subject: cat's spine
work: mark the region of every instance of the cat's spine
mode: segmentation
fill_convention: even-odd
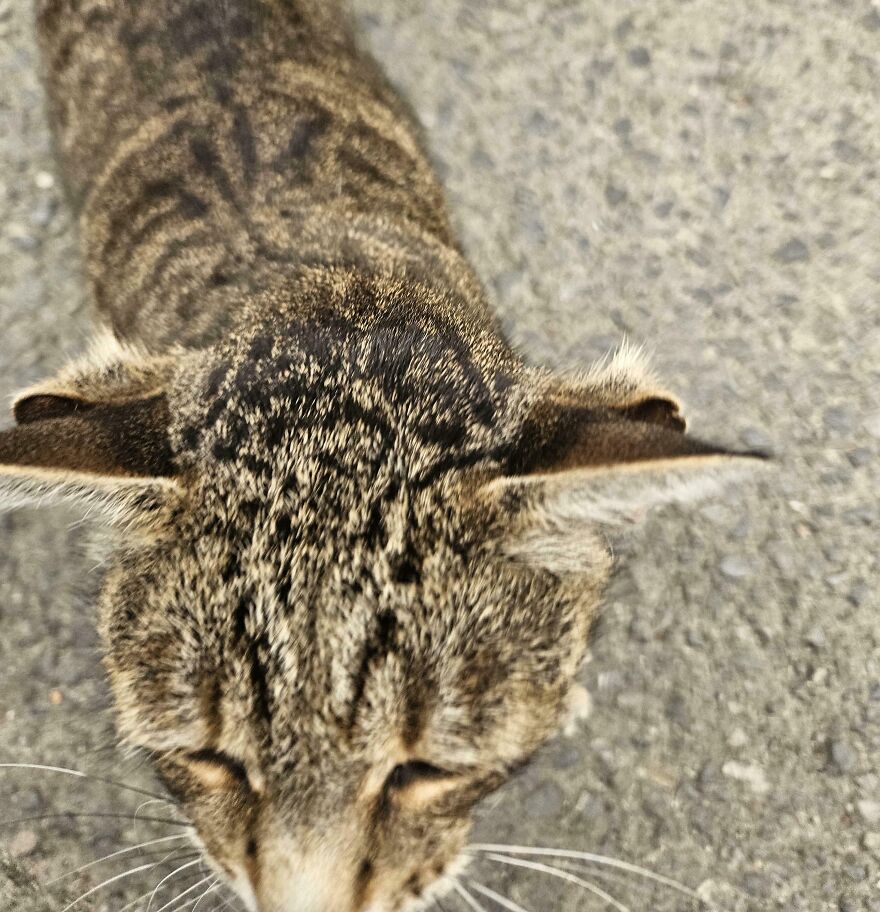
[[[97,175],[123,139],[150,120],[171,112],[197,91],[205,91],[216,100],[231,102],[228,83],[240,76],[243,67],[254,64],[253,51],[260,41],[265,53],[280,52],[323,66],[331,59],[343,70],[353,67],[359,59],[335,0],[152,0],[148,4],[122,0],[37,0],[37,21],[53,124],[64,160],[65,173],[74,201],[84,199]]]

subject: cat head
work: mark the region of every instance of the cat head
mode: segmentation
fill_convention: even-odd
[[[687,436],[677,400],[661,391],[637,354],[629,349],[585,376],[563,378],[524,366],[490,330],[444,318],[443,302],[404,286],[338,279],[320,292],[259,301],[261,317],[212,350],[155,357],[114,345],[17,398],[17,426],[0,435],[0,487],[7,500],[75,499],[96,507],[121,534],[101,599],[101,627],[121,733],[129,744],[145,749],[215,868],[251,908],[263,912],[388,912],[418,908],[451,884],[477,802],[500,785],[557,731],[609,570],[607,529],[632,521],[654,504],[700,494],[738,458]]]

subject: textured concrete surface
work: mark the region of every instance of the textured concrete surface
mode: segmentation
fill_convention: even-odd
[[[625,335],[649,345],[668,384],[683,395],[695,430],[732,443],[773,447],[779,458],[775,473],[695,509],[666,509],[619,549],[622,561],[584,680],[593,693],[593,715],[487,807],[480,829],[484,839],[586,849],[638,863],[691,885],[717,910],[880,910],[880,636],[877,585],[880,469],[880,9],[863,0],[652,0],[606,3],[583,0],[355,0],[367,38],[425,121],[463,237],[513,336],[533,358],[559,366],[586,364]],[[134,780],[141,774],[114,751],[88,596],[97,578],[75,516],[55,511],[0,518],[0,759],[70,765]],[[44,118],[27,0],[0,0],[0,389],[10,392],[54,368],[80,347],[89,327],[69,214],[61,199]],[[4,826],[0,838],[20,866],[0,875],[2,909],[62,909],[58,884],[45,904],[24,887],[21,865],[42,882],[127,844],[169,834],[163,825],[113,818],[63,818]],[[0,787],[3,818],[80,811],[131,814],[140,797],[51,773],[3,772]],[[598,897],[540,874],[483,862],[472,873],[533,912],[603,909]],[[635,912],[695,908],[697,904],[639,878],[596,867],[588,875]],[[94,894],[95,908],[116,911],[159,879],[149,870]],[[72,896],[141,862],[122,857],[68,879]]]

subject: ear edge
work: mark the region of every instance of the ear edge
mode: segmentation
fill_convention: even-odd
[[[675,401],[651,397],[632,407],[622,410],[571,405],[559,409],[552,406],[532,414],[521,430],[519,445],[511,452],[506,468],[506,474],[518,476],[570,471],[578,467],[597,466],[608,468],[619,464],[649,462],[657,459],[719,454],[735,455],[739,453],[683,433],[686,426]]]
[[[0,513],[26,507],[38,507],[67,503],[78,504],[98,513],[111,525],[157,525],[169,507],[182,503],[186,497],[186,490],[176,479],[157,477],[111,477],[51,469],[30,468],[25,473],[17,466],[0,465]]]
[[[13,416],[17,424],[24,424],[81,413],[102,406],[123,405],[156,398],[165,394],[163,387],[141,390],[134,394],[118,394],[103,398],[85,396],[76,391],[70,391],[60,388],[56,390],[50,383],[36,386],[19,393],[13,401],[12,408]]]
[[[681,411],[681,405],[679,401],[670,395],[663,393],[655,393],[621,409],[620,414],[628,420],[663,426],[681,433],[685,432],[687,428],[687,422]]]
[[[667,470],[676,471],[709,466],[713,464],[720,466],[738,462],[771,463],[774,459],[771,453],[757,450],[742,451],[722,448],[699,441],[700,445],[707,447],[705,451],[668,457],[599,464],[579,465],[568,468],[522,474],[503,474],[486,482],[479,488],[480,492],[490,493],[494,490],[515,487],[527,488],[538,485],[558,485],[563,487],[584,482],[592,478],[606,478],[612,475],[641,474],[646,472]]]
[[[63,366],[54,376],[46,377],[18,392],[13,398],[13,413],[21,412],[26,422],[32,412],[39,419],[39,405],[26,401],[42,396],[70,402],[80,408],[92,405],[119,403],[152,397],[166,391],[177,367],[187,353],[178,347],[163,353],[152,352],[140,345],[120,341],[109,327],[102,327],[93,338],[86,353]]]

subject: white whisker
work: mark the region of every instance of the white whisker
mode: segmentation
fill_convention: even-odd
[[[125,912],[135,906],[143,899],[151,895],[153,887],[150,888],[117,911],[120,912]],[[175,863],[183,858],[189,859],[193,855],[187,855],[170,859],[172,863]],[[160,866],[166,863],[173,853],[171,855],[167,855],[159,862],[157,866]],[[196,854],[201,855],[201,853],[194,853]]]
[[[154,798],[141,803],[135,811],[133,816],[133,820],[137,820],[139,813],[146,807],[155,803],[162,803],[176,810],[176,807],[171,802],[166,799],[158,798]]]
[[[190,838],[188,834],[173,835],[152,840],[114,852],[101,858],[90,862],[78,868],[60,875],[47,882],[47,885],[51,885],[61,880],[82,872],[101,863],[126,854],[154,845],[175,840],[186,839]]]
[[[143,817],[136,822],[131,815],[114,812],[83,812],[65,811],[56,813],[35,815],[0,821],[0,827],[11,827],[22,823],[51,820],[94,819],[108,819],[131,820],[135,822],[150,823],[156,823],[176,826],[180,828],[193,829],[191,824],[167,818]]]
[[[138,904],[142,900],[147,897],[152,893],[153,889],[152,887],[134,899],[117,911],[120,912],[125,912]]]
[[[130,909],[137,905],[141,900],[145,898],[151,893],[152,889],[142,894],[119,909],[118,912],[126,912]]]
[[[529,912],[511,900],[499,894],[487,887],[473,880],[467,879],[468,886],[475,890],[482,895],[498,904],[511,912]]]
[[[156,867],[157,863],[149,863],[127,871],[106,880],[97,886],[82,894],[62,909],[61,912],[66,912],[75,906],[80,902],[105,887],[113,883],[143,871]]]
[[[542,856],[560,859],[568,859],[588,862],[603,866],[611,867],[637,875],[664,885],[694,899],[701,899],[697,892],[678,881],[637,865],[607,856],[592,853],[561,849],[494,844],[478,844],[469,846],[468,849],[482,853],[490,852],[494,853]]]
[[[212,883],[199,898],[196,903],[191,912],[197,912],[198,907],[207,895],[215,891],[220,886],[219,882],[220,878],[216,875]]]
[[[153,890],[147,905],[147,912],[149,912],[153,902],[162,885],[174,877],[179,873],[201,862],[201,857],[178,868],[165,877],[157,884]]]
[[[72,769],[39,764],[17,763],[0,763],[0,769],[15,769],[32,770],[62,774],[111,785],[124,790],[154,798],[161,798],[154,793],[103,777],[96,776]]]
[[[215,875],[212,874],[195,883],[179,894],[155,912],[162,912],[176,903],[185,896],[212,879]],[[197,900],[193,899],[188,901],[181,906],[176,906],[174,912],[178,912],[178,910]]]
[[[459,881],[453,879],[452,882],[453,887],[456,891],[465,901],[474,912],[486,912],[486,911],[463,886]]]
[[[620,912],[631,912],[631,910],[608,893],[596,885],[565,870],[541,863],[490,853],[487,857],[500,863],[525,868],[543,873],[569,882],[579,886],[598,897],[608,904],[612,906]]]
[[[558,866],[577,873],[589,874],[590,879],[602,885],[608,884],[624,887],[628,890],[641,895],[653,895],[655,891],[661,889],[661,885],[657,884],[650,880],[637,880],[627,872],[607,868],[595,865],[595,863],[580,863],[567,859],[559,859],[555,862]]]
[[[221,912],[225,909],[229,907],[231,903],[236,899],[235,895],[230,895],[219,905],[213,908],[210,912]],[[221,882],[220,887],[224,886]]]
[[[209,912],[221,912],[225,909],[229,907],[230,903],[233,901],[233,897],[230,897],[223,902],[219,905],[212,908]]]

